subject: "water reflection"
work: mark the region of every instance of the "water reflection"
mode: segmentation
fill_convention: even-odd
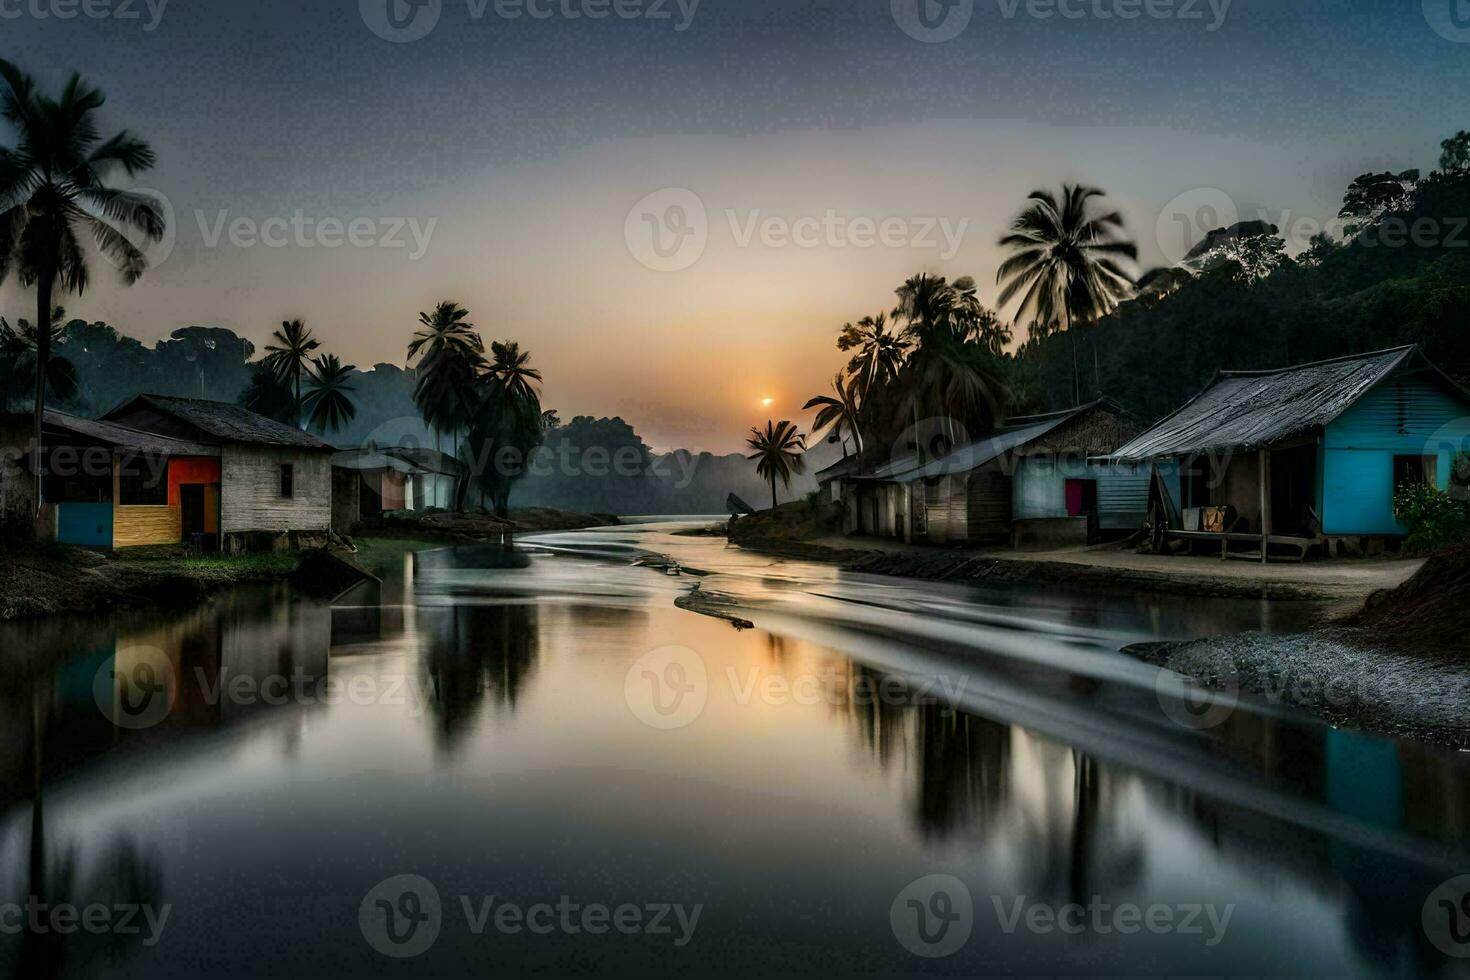
[[[823,573],[716,570],[727,594],[741,594],[758,626],[742,632],[672,605],[691,583],[601,555],[582,560],[490,548],[432,551],[330,608],[272,589],[244,590],[189,613],[0,628],[0,645],[26,653],[0,667],[0,895],[121,896],[176,904],[174,928],[156,947],[94,945],[91,939],[27,933],[3,948],[22,976],[84,975],[98,961],[118,976],[253,975],[265,941],[286,975],[373,976],[391,965],[364,944],[353,920],[357,899],[380,879],[409,870],[437,881],[445,895],[493,893],[528,901],[564,893],[707,903],[702,935],[676,963],[692,972],[847,972],[1072,973],[1123,962],[1131,972],[1448,974],[1450,963],[1428,943],[1418,915],[1428,890],[1469,865],[1470,785],[1465,758],[1420,745],[1341,732],[1306,719],[1241,709],[1208,733],[1171,726],[1111,651],[1175,614],[1012,595],[965,603],[950,589],[864,588]],[[1227,938],[1208,951],[1182,937],[1048,936],[1000,929],[992,902],[1217,902],[1238,907]],[[887,931],[888,904],[906,882],[942,870],[963,878],[976,900],[975,939],[939,965],[911,958]],[[671,643],[699,651],[710,682],[700,718],[677,732],[649,729],[624,702],[624,677],[640,654]],[[156,651],[177,684],[164,716],[136,731],[110,723],[94,682],[110,663],[126,679],[140,649]],[[498,961],[567,971],[594,961],[585,940],[518,947],[499,936]],[[474,936],[448,929],[418,967],[438,976],[485,958]],[[594,962],[631,970],[670,968],[665,952],[627,943],[597,948]],[[370,691],[368,699],[261,695],[276,679],[297,677]],[[921,682],[941,669],[965,679],[962,697]],[[379,697],[387,681],[425,693],[423,704]],[[785,696],[813,678],[813,698]]]

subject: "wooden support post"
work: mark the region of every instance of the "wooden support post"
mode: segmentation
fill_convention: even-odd
[[[1259,464],[1261,547],[1261,564],[1267,564],[1268,542],[1271,529],[1270,498],[1270,451],[1262,448],[1259,452]]]

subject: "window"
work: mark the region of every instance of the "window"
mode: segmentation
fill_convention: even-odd
[[[294,469],[293,464],[282,464],[280,468],[280,495],[284,498],[292,498],[294,495]]]
[[[1405,486],[1424,484],[1431,486],[1437,486],[1437,456],[1397,455],[1393,459],[1393,487],[1395,491]]]
[[[123,506],[167,506],[168,502],[167,468],[162,459],[142,459],[134,457],[120,460],[118,503]]]

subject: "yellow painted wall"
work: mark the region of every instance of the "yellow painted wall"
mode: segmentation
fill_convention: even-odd
[[[166,505],[120,505],[119,476],[115,462],[113,476],[113,548],[179,543],[182,539],[181,514],[179,508]]]

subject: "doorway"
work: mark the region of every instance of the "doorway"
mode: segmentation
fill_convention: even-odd
[[[206,503],[205,486],[201,484],[180,484],[181,529],[183,539],[186,544],[202,543],[202,539],[206,532]]]

